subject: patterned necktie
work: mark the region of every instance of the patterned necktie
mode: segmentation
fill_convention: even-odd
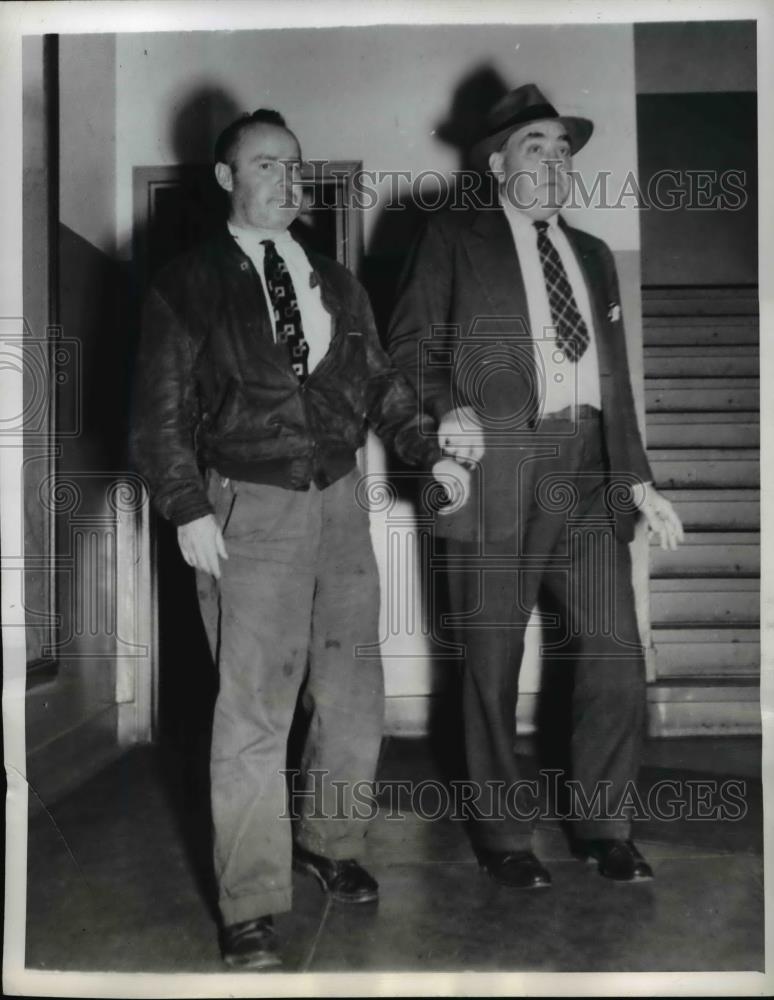
[[[547,234],[548,226],[547,221],[536,221],[534,225],[538,233],[537,244],[545,280],[552,319],[556,329],[556,343],[571,362],[576,362],[581,358],[589,344],[590,339],[587,327],[580,313],[566,272],[559,253]]]
[[[264,252],[264,274],[274,313],[277,342],[287,344],[290,363],[300,382],[304,382],[308,375],[308,360],[309,346],[304,336],[302,322],[295,290],[286,262],[277,251],[274,242],[270,240],[263,240]]]

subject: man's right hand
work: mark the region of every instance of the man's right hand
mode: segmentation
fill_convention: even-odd
[[[459,463],[450,457],[443,457],[432,466],[432,473],[436,481],[444,487],[447,498],[447,504],[438,510],[439,515],[445,515],[458,510],[467,503],[470,495],[470,489],[471,475],[466,466]]]
[[[479,462],[484,453],[484,432],[479,420],[472,407],[464,406],[452,410],[445,414],[438,427],[438,444],[444,454],[453,458],[462,465],[470,465]]]
[[[209,573],[219,580],[221,576],[219,558],[229,559],[222,534],[213,514],[208,514],[177,528],[178,543],[184,560],[191,566],[198,570]]]

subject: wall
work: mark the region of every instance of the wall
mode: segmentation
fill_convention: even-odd
[[[451,173],[464,161],[461,146],[473,112],[489,106],[503,91],[537,80],[560,110],[593,118],[596,134],[575,162],[590,187],[596,171],[609,170],[613,187],[621,185],[636,163],[633,38],[631,25],[535,27],[499,26],[376,27],[344,30],[316,29],[256,32],[121,35],[116,42],[116,207],[118,254],[128,260],[132,251],[132,170],[138,166],[208,161],[216,134],[241,111],[266,106],[280,109],[298,135],[307,159],[362,160],[365,170]],[[412,508],[401,501],[386,520],[376,512],[371,519],[385,595],[390,593],[387,550],[394,543],[402,554],[404,574],[398,588],[402,610],[394,627],[388,628],[388,597],[383,598],[382,629],[390,725],[418,731],[426,725],[427,695],[439,691],[450,671],[444,657],[433,658],[422,605]],[[638,219],[631,203],[622,209],[572,209],[568,220],[604,238],[617,253],[635,386],[641,379]],[[380,203],[364,213],[366,267],[369,289],[388,306],[392,281],[417,224],[416,213],[385,213],[382,208],[392,189],[387,179],[379,186]],[[538,685],[537,633],[533,629],[521,690],[529,695]],[[386,460],[377,443],[370,443],[368,471],[383,471]],[[637,585],[642,622],[647,620],[646,583],[639,560]],[[410,203],[410,186],[402,182],[401,200]],[[529,715],[533,703],[523,698],[522,711]]]
[[[695,21],[694,22],[642,23],[634,26],[634,38],[637,94],[661,93],[734,92],[756,91],[757,86],[756,41],[756,21]]]
[[[642,279],[644,285],[718,285],[757,284],[758,278],[757,245],[758,206],[757,182],[756,22],[704,22],[636,25],[634,29],[638,122],[640,145],[639,180],[646,191],[652,178],[665,170],[680,171],[684,180],[671,186],[688,190],[688,171],[714,172],[718,179],[733,172],[744,181],[736,180],[731,206],[720,210],[683,204],[669,211],[647,210],[642,213]],[[725,183],[717,182],[709,193],[725,198]]]
[[[65,35],[60,37],[59,49],[60,79],[60,158],[62,166],[60,182],[60,222],[107,255],[114,255],[116,236],[115,213],[116,185],[116,99],[115,95],[116,39],[114,35]]]
[[[131,171],[134,166],[208,160],[216,133],[238,112],[264,105],[281,109],[298,134],[306,158],[363,159],[365,169],[450,172],[459,165],[459,149],[441,138],[455,92],[474,76],[494,92],[498,83],[509,88],[533,80],[540,81],[557,107],[591,117],[596,122],[596,136],[576,164],[590,175],[603,168],[621,180],[634,163],[633,66],[631,25],[539,27],[423,26],[240,32],[122,35],[117,38],[117,223],[120,244],[127,254],[131,232]],[[630,211],[578,212],[576,217],[616,249],[631,250],[638,246],[636,213]],[[366,212],[365,235],[369,241],[380,212]]]
[[[676,285],[725,286],[758,284],[757,94],[744,92],[638,94],[637,107],[640,138],[639,177],[643,192],[662,190],[672,207],[667,211],[651,208],[642,212],[642,284],[660,286]],[[656,187],[659,176],[667,181]]]
[[[130,701],[134,694],[126,685],[120,690],[117,658],[125,649],[127,617],[119,613],[120,593],[131,581],[119,577],[116,558],[123,537],[118,530],[123,516],[112,489],[125,468],[125,389],[130,358],[124,323],[122,277],[115,256],[115,37],[105,36],[64,36],[59,39],[59,226],[49,236],[58,253],[57,280],[57,321],[61,328],[59,369],[63,378],[57,386],[57,491],[45,494],[55,513],[56,609],[60,619],[54,638],[59,669],[55,680],[31,689],[27,698],[27,740],[29,777],[43,801],[64,792],[118,750],[119,700]],[[37,176],[40,160],[25,148],[28,183]],[[30,491],[28,499],[40,509],[46,501]],[[24,122],[31,125],[36,120],[31,107]],[[29,267],[24,278],[34,279],[35,271]]]
[[[38,350],[29,349],[24,387],[24,408],[26,416],[24,455],[24,550],[27,561],[24,578],[26,660],[28,665],[44,659],[44,649],[49,630],[50,578],[44,561],[50,542],[50,518],[37,500],[38,488],[50,471],[47,442],[39,432],[47,427],[49,416],[48,387],[32,376],[30,360],[45,358],[46,333],[49,320],[49,241],[54,238],[50,232],[50,194],[47,169],[50,136],[46,127],[48,102],[52,95],[46,92],[43,37],[28,37],[23,40],[22,59],[23,79],[22,102],[23,124],[23,300],[28,340],[34,343]]]

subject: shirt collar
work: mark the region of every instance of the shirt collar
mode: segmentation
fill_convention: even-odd
[[[510,224],[522,233],[530,232],[535,234],[534,221],[529,215],[513,206],[510,202],[500,196],[500,203]],[[550,229],[555,230],[558,225],[559,219],[559,213],[557,212],[545,221],[548,223]]]
[[[237,226],[230,221],[227,223],[229,232],[242,246],[258,246],[265,240],[270,240],[277,245],[287,245],[294,242],[293,238],[288,230],[279,231],[275,230],[247,228]]]

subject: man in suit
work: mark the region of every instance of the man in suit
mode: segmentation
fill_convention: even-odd
[[[470,499],[460,510],[438,519],[438,530],[446,536],[451,609],[465,653],[463,707],[468,775],[480,793],[471,828],[479,860],[496,881],[517,888],[545,888],[552,879],[531,848],[535,806],[514,754],[514,719],[526,626],[535,604],[543,617],[543,654],[572,669],[571,722],[574,840],[578,854],[597,863],[602,875],[625,882],[649,880],[653,871],[634,845],[624,805],[627,786],[636,779],[645,712],[644,658],[635,613],[629,547],[639,510],[664,547],[675,548],[683,532],[670,503],[656,491],[636,421],[614,259],[603,241],[568,226],[558,213],[569,194],[572,158],[589,140],[594,126],[586,119],[559,115],[534,83],[509,92],[492,110],[472,155],[496,177],[499,202],[488,210],[453,211],[430,220],[409,261],[392,321],[389,348],[395,362],[416,382],[424,407],[439,421],[439,443],[446,452],[475,467]]]
[[[358,653],[378,643],[379,585],[366,510],[356,501],[356,452],[364,443],[368,422],[405,462],[431,468],[440,457],[432,419],[419,413],[414,389],[381,349],[366,292],[343,266],[303,246],[288,229],[301,210],[300,144],[278,112],[262,110],[234,121],[216,141],[215,176],[229,199],[228,221],[214,237],[166,266],[155,278],[145,306],[132,448],[157,510],[176,525],[181,555],[196,569],[200,606],[220,675],[211,746],[211,794],[224,961],[235,968],[266,969],[281,964],[272,916],[291,906],[291,865],[314,876],[332,899],[349,904],[376,901],[378,884],[360,864],[367,824],[352,809],[353,787],[374,779],[383,723],[383,679],[379,659]],[[299,694],[310,719],[302,763],[307,780],[292,843],[284,773],[289,732]]]

